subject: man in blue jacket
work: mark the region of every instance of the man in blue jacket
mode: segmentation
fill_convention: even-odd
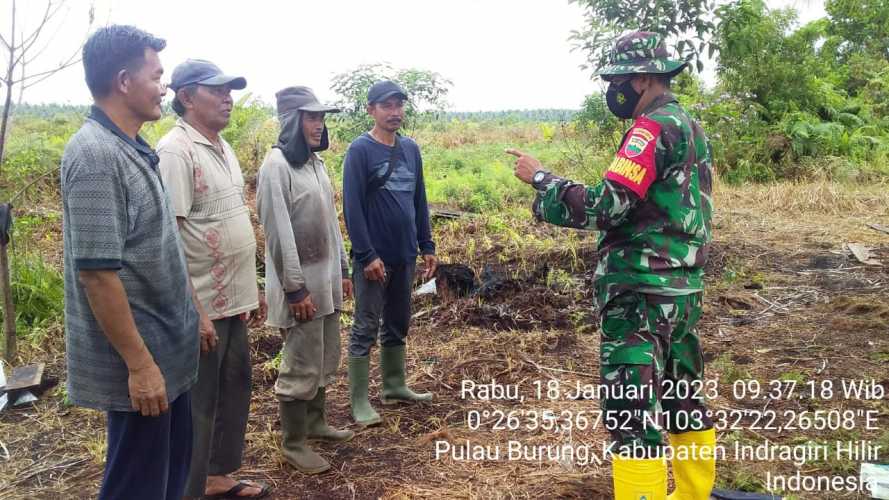
[[[344,215],[352,245],[355,310],[349,348],[349,376],[352,413],[356,422],[364,426],[380,423],[380,417],[368,401],[369,354],[379,332],[381,346],[380,360],[383,385],[381,400],[383,404],[432,400],[432,393],[415,393],[405,385],[405,342],[411,316],[411,295],[417,256],[422,255],[425,265],[425,279],[432,278],[436,268],[435,246],[432,240],[419,146],[413,140],[396,134],[404,119],[405,91],[394,82],[381,80],[369,89],[367,111],[376,123],[371,131],[360,136],[350,144],[344,162]]]

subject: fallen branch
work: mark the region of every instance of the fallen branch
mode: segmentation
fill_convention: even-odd
[[[431,366],[426,365],[421,371],[430,378],[438,383],[443,386],[452,391],[455,389],[444,382],[440,378],[433,375]]]
[[[45,172],[34,179],[27,184],[15,194],[13,196],[9,201],[9,203],[15,204],[20,196],[24,194],[30,187],[53,174],[58,170],[52,169],[46,172]]]
[[[549,367],[543,366],[537,363],[530,359],[524,354],[520,353],[520,357],[526,362],[530,364],[536,368],[541,371],[552,371],[577,375],[593,378],[599,377],[596,375],[588,373]]]
[[[758,314],[762,314],[772,309],[780,309],[784,312],[789,312],[788,308],[785,306],[768,300],[761,296],[757,294],[752,295],[769,306]]]
[[[58,463],[36,469],[22,476],[18,477],[16,481],[12,482],[5,486],[0,486],[0,491],[6,488],[15,486],[24,482],[38,475],[58,469],[64,469],[75,466],[90,460],[90,458],[82,458],[80,459],[76,459],[64,460]]]

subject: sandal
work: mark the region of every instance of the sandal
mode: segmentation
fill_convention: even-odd
[[[208,500],[213,499],[257,499],[267,497],[271,491],[271,487],[265,483],[252,481],[248,482],[239,480],[234,486],[225,492],[211,495],[205,495],[203,498]],[[247,488],[260,488],[261,491],[257,494],[253,495],[244,496],[237,494]]]

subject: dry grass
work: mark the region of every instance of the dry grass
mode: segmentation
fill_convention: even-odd
[[[518,439],[527,445],[554,445],[571,441],[600,445],[607,437],[602,428],[570,433],[518,430],[490,430],[491,416],[484,420],[488,431],[468,429],[467,412],[509,410],[595,411],[599,404],[581,400],[493,402],[460,399],[462,380],[521,384],[527,397],[536,381],[557,380],[565,387],[598,379],[598,338],[593,328],[578,328],[596,322],[585,274],[593,268],[595,235],[533,225],[523,207],[492,218],[476,218],[437,226],[442,258],[450,262],[466,262],[479,272],[489,262],[505,268],[522,288],[490,299],[419,300],[409,346],[410,382],[418,389],[436,392],[434,403],[381,409],[383,425],[361,430],[351,443],[317,445],[335,468],[320,477],[304,477],[281,462],[277,405],[271,390],[275,375],[268,363],[280,347],[280,336],[272,330],[253,332],[254,392],[247,438],[247,455],[240,475],[271,482],[279,498],[607,498],[611,492],[608,463],[581,464],[576,460],[464,461],[435,456],[436,441],[492,445]],[[851,187],[825,183],[732,187],[717,185],[713,251],[708,269],[708,291],[700,329],[711,376],[749,375],[763,381],[788,376],[889,380],[889,341],[885,328],[889,306],[889,236],[865,227],[866,222],[886,223],[889,192],[880,187]],[[98,413],[65,406],[58,390],[50,390],[32,407],[0,413],[0,498],[81,498],[95,493],[101,478],[105,419]],[[789,463],[720,463],[719,476],[724,486],[736,487],[763,478],[766,470],[793,473]],[[19,362],[46,361],[48,376],[64,379],[62,332],[55,331],[39,346],[24,346]],[[328,394],[332,423],[342,426],[350,423],[344,367]],[[869,244],[886,267],[862,267],[843,252],[842,243],[852,241]],[[719,439],[779,440],[831,438],[807,432],[780,436],[760,431],[721,433]],[[749,403],[731,398],[729,385],[722,384],[713,408],[747,407]],[[511,329],[485,315],[500,314],[528,320]],[[803,402],[819,408],[855,407],[858,403],[846,401]],[[572,288],[553,283],[551,269],[571,277]],[[379,379],[374,358],[371,391],[375,403]],[[880,424],[886,424],[886,401],[868,403],[881,411]],[[860,438],[886,439],[880,432],[859,432]],[[815,464],[811,470],[832,470],[844,464]],[[796,402],[775,402],[775,409],[794,409]],[[825,499],[832,495],[818,494],[798,498]]]
[[[870,214],[876,217],[885,216],[889,207],[889,185],[884,183],[871,185],[842,184],[826,181],[816,181],[803,183],[783,182],[768,184],[752,184],[740,186],[730,186],[717,182],[714,196],[718,201],[718,209],[746,208],[752,210],[762,209],[764,215],[778,211],[784,215],[822,215],[843,216]]]
[[[715,237],[730,236],[751,231],[762,234],[767,240],[777,243],[821,243],[835,245],[842,242],[885,243],[887,235],[868,228],[867,223],[885,223],[889,213],[889,189],[885,184],[873,185],[850,185],[819,181],[808,183],[794,183],[786,182],[764,185],[729,186],[719,183],[715,184],[714,195],[716,207],[715,219],[721,227],[714,231]]]

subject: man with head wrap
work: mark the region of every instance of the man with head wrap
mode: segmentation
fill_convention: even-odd
[[[352,431],[328,428],[325,409],[326,386],[332,382],[340,361],[340,341],[339,320],[343,299],[351,296],[352,287],[330,179],[323,161],[316,153],[328,148],[328,134],[324,114],[340,110],[321,104],[308,87],[289,87],[276,93],[277,109],[281,130],[277,143],[266,157],[259,171],[257,183],[257,207],[266,239],[266,289],[269,311],[267,325],[282,329],[284,343],[275,393],[280,403],[284,458],[302,473],[313,474],[328,470],[331,464],[305,444],[308,438],[336,441],[352,439]]]

